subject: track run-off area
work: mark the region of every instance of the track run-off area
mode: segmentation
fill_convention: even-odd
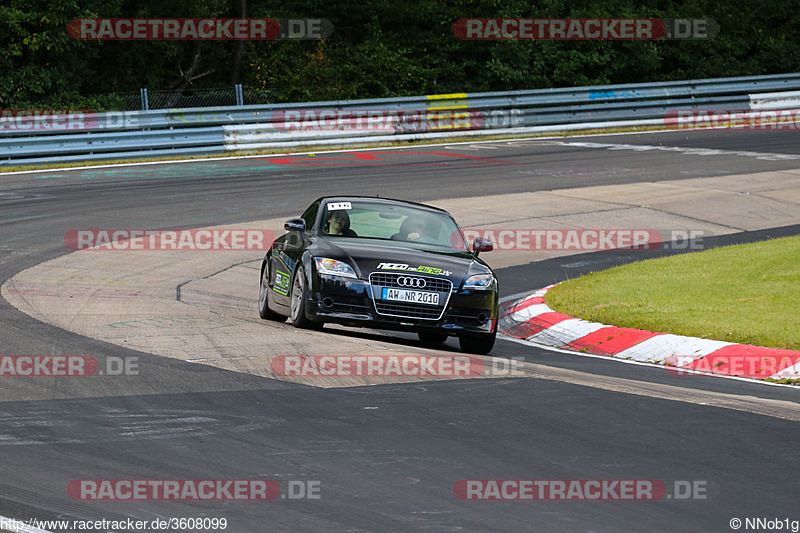
[[[275,361],[312,356],[403,358],[453,360],[463,356],[454,337],[439,348],[422,347],[416,335],[328,326],[317,333],[259,319],[256,310],[261,250],[229,250],[233,234],[263,235],[266,243],[318,196],[364,194],[422,202],[447,209],[467,231],[496,238],[496,250],[481,255],[498,273],[502,297],[514,299],[556,282],[628,262],[709,247],[800,233],[800,134],[790,131],[712,130],[482,142],[115,166],[0,174],[0,319],[1,357],[59,356],[93,366],[93,376],[0,376],[0,458],[7,467],[0,483],[0,516],[22,519],[226,518],[228,531],[345,530],[730,531],[731,518],[800,519],[792,470],[800,460],[796,445],[800,407],[797,389],[741,380],[670,374],[664,368],[552,351],[500,337],[490,356],[477,358],[484,372],[458,376],[283,375]],[[280,492],[267,501],[122,499],[98,500],[71,490],[79,480],[271,480]],[[660,497],[602,498],[551,498],[547,501],[477,501],[488,480],[606,480],[634,480],[636,488],[663,487]],[[207,230],[212,249],[125,247],[75,251],[77,231]],[[673,245],[614,250],[621,238],[674,240]]]

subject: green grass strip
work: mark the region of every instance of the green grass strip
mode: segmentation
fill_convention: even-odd
[[[562,283],[546,294],[545,301],[552,309],[572,316],[606,324],[753,345],[800,350],[800,235],[638,262],[596,273]]]

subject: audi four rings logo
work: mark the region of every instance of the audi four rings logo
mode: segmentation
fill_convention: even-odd
[[[400,276],[397,280],[398,285],[405,287],[422,288],[426,287],[426,280],[422,278]]]

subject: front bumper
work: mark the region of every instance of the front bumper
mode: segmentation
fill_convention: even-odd
[[[418,332],[434,332],[455,335],[466,333],[490,333],[494,330],[498,313],[498,295],[496,289],[463,291],[453,288],[447,293],[441,293],[440,301],[447,299],[440,309],[423,308],[413,309],[409,306],[397,306],[387,307],[380,293],[382,287],[365,280],[317,274],[306,305],[306,315],[312,320],[361,327]]]

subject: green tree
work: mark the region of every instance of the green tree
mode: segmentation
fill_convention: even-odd
[[[74,40],[66,32],[67,23],[72,19],[92,15],[94,9],[100,5],[116,6],[115,0],[103,2],[92,0],[87,1],[67,0],[60,2],[50,2],[46,0],[10,0],[0,7],[0,102],[0,106],[7,108],[43,107],[50,108],[86,106],[89,102],[81,100],[80,93],[86,79],[92,72],[91,63],[97,56],[97,51],[90,43]]]
[[[166,89],[229,87],[236,78],[246,85],[279,90],[282,101],[338,100],[460,92],[498,91],[782,73],[800,71],[800,11],[795,0],[772,0],[767,8],[751,0],[654,0],[644,5],[632,0],[408,0],[402,3],[391,0],[250,0],[62,0],[7,0],[0,8],[0,107],[86,107],[93,109],[113,104],[87,95]],[[325,40],[222,41],[75,41],[66,34],[66,24],[75,17],[151,17],[155,18],[238,17],[244,8],[248,17],[329,19],[335,32]],[[715,39],[678,41],[463,41],[453,33],[453,23],[460,18],[503,18],[704,18],[717,20],[721,31]]]

